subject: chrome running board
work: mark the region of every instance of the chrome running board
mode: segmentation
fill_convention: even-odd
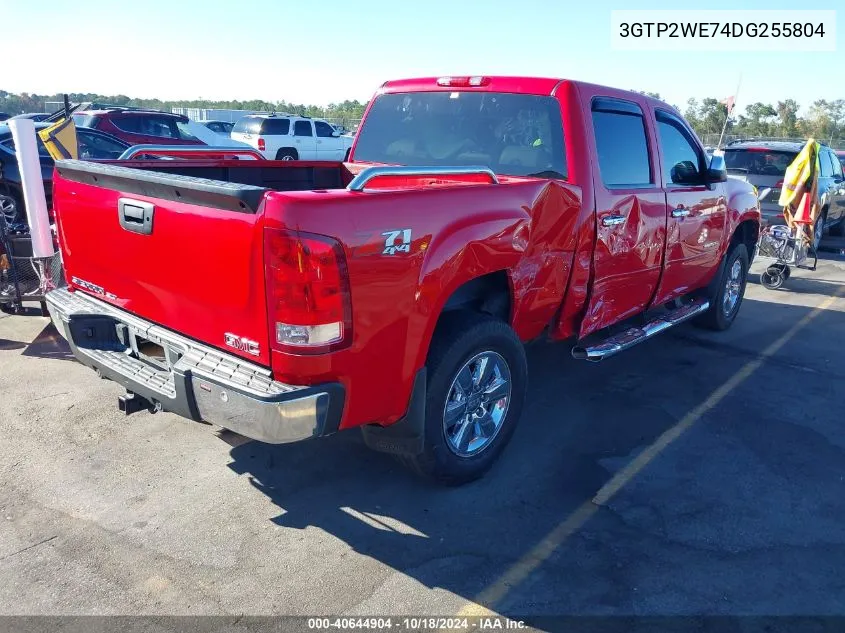
[[[650,321],[641,327],[633,327],[603,340],[594,345],[584,346],[575,346],[572,350],[572,356],[576,359],[597,362],[626,350],[700,314],[707,311],[710,306],[709,300],[697,299],[691,303],[671,310]]]

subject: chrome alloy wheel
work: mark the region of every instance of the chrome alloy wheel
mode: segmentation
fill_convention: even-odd
[[[498,433],[506,416],[511,398],[511,374],[507,363],[501,355],[492,351],[484,351],[474,356],[463,365],[454,378],[448,392],[443,415],[443,429],[447,444],[452,452],[461,457],[468,457],[478,454],[489,446]]]
[[[736,308],[739,301],[742,288],[743,276],[743,268],[741,260],[736,259],[731,267],[726,284],[722,308],[725,316],[730,317]]]

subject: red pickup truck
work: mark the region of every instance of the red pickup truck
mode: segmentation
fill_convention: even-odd
[[[346,162],[194,160],[111,162],[58,161],[54,181],[54,205],[68,285],[47,295],[51,317],[79,360],[128,389],[118,403],[123,411],[166,410],[270,443],[297,441],[359,426],[369,447],[395,454],[419,472],[449,485],[478,478],[491,466],[512,435],[522,412],[528,378],[524,341],[573,339],[576,359],[604,359],[690,318],[709,328],[728,329],[739,310],[761,223],[758,202],[750,184],[728,179],[721,156],[708,161],[698,139],[672,106],[639,94],[569,80],[503,77],[443,77],[386,82],[372,99]]]

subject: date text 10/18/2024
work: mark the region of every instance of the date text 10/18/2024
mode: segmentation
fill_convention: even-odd
[[[321,617],[309,618],[307,623],[308,629],[316,631],[325,631],[341,629],[351,630],[360,629],[379,631],[386,630],[409,631],[432,631],[513,630],[525,629],[527,625],[521,620],[515,620],[504,617],[495,617],[477,616],[475,617],[381,617],[369,618],[353,617],[339,618]]]

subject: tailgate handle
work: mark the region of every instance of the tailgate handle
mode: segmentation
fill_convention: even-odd
[[[127,198],[120,198],[118,201],[118,214],[120,224],[125,230],[141,234],[148,235],[152,233],[152,224],[155,207],[153,204]]]

